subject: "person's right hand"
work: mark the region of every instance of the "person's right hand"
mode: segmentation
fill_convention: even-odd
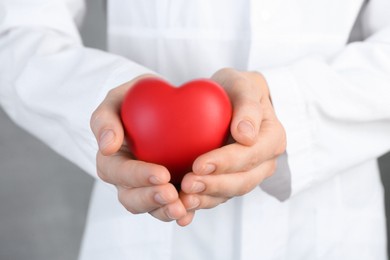
[[[175,187],[170,183],[170,174],[167,169],[163,166],[136,160],[132,157],[124,139],[124,133],[119,113],[121,104],[127,90],[138,80],[145,76],[141,76],[114,89],[109,92],[104,100],[94,112],[91,118],[90,125],[99,145],[99,149],[97,153],[97,171],[100,178],[104,181],[117,186],[119,202],[132,214],[149,213],[156,218],[163,221],[179,220],[185,218],[187,212],[179,197],[178,193]],[[152,75],[144,75],[150,77]]]

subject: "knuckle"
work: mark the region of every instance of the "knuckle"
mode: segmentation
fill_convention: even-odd
[[[102,103],[98,108],[98,109],[94,111],[94,117],[95,121],[94,122],[100,121],[104,121],[112,116],[112,112],[108,109],[105,108],[107,108],[106,104]]]
[[[255,123],[261,119],[262,117],[261,115],[263,110],[260,103],[252,97],[246,96],[241,95],[241,98],[236,99],[234,103],[236,110],[239,109],[240,113],[238,113],[253,124],[251,125],[256,125]]]
[[[221,85],[226,88],[227,87],[228,89],[231,83],[230,80],[231,82],[232,75],[234,75],[235,70],[231,68],[226,67],[220,69],[212,75],[211,79],[217,82]]]
[[[105,109],[106,105],[103,103],[99,105],[99,106],[92,114],[90,120],[90,127],[96,138],[99,138],[99,134],[101,134],[101,132],[107,124],[107,122],[110,122],[112,117],[112,113],[109,109]]]
[[[230,74],[234,71],[236,71],[233,68],[225,67],[220,69],[213,75],[217,77],[221,75],[225,75]]]
[[[250,81],[246,77],[239,75],[241,76],[236,76],[232,81],[232,89],[238,93],[241,93],[243,88],[248,88],[246,87],[250,86]]]
[[[258,113],[262,111],[262,108],[260,102],[256,100],[252,97],[247,99],[246,98],[245,103],[246,107],[251,110],[255,112],[259,112]]]
[[[92,114],[90,118],[90,127],[93,132],[94,132],[95,136],[98,134],[98,128],[97,130],[98,124],[97,126],[97,121],[101,116],[102,111],[99,106]]]

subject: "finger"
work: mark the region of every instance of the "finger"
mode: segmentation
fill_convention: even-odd
[[[103,101],[93,113],[90,122],[90,126],[98,142],[99,150],[105,155],[109,155],[114,153],[118,151],[123,143],[124,135],[123,129],[120,117],[120,108],[124,97],[129,88],[137,81],[145,77],[150,77],[154,75],[149,74],[145,74],[140,76],[113,89],[109,91],[106,97]]]
[[[119,150],[123,142],[124,138],[124,134],[119,113],[123,97],[127,90],[129,86],[125,85],[111,90],[103,101],[93,113],[91,118],[90,125],[93,132],[98,143],[99,149],[103,155],[108,155],[113,154]]]
[[[260,88],[251,80],[243,74],[233,69],[222,69],[212,76],[212,79],[220,84],[224,88],[231,100],[233,108],[233,113],[230,132],[236,141],[245,145],[252,145],[255,141],[259,130],[262,117],[262,109],[260,104],[261,96]]]
[[[170,203],[174,203],[178,198],[178,194],[176,190],[173,185],[168,184],[158,186],[129,189],[121,187],[118,187],[118,198],[121,204],[130,212],[134,214],[146,213],[157,209],[161,207]]]
[[[256,142],[253,146],[245,146],[238,143],[233,143],[211,151],[200,156],[193,162],[193,172],[199,175],[227,173],[241,172],[249,170],[256,167],[266,161],[274,158],[284,152],[286,141],[284,130],[278,121],[264,121]]]
[[[165,184],[170,181],[170,174],[167,169],[163,166],[136,160],[132,160],[126,152],[119,152],[110,156],[105,156],[99,151],[97,154],[97,171],[100,178],[104,181],[118,186],[131,187],[131,188]]]
[[[177,224],[183,227],[189,225],[192,221],[193,220],[195,215],[195,211],[191,211],[187,212],[187,215],[182,218],[181,218],[177,220],[176,219]]]
[[[198,200],[200,202],[197,207],[193,208],[192,211],[198,210],[201,209],[210,209],[215,207],[226,202],[230,198],[228,197],[218,197],[207,195],[199,194],[193,195],[195,194],[190,194],[183,198],[182,199],[183,203],[185,207],[190,207],[191,203],[190,201],[194,200]]]
[[[226,174],[197,175],[192,173],[187,174],[183,179],[182,184],[182,191],[189,194],[197,193],[190,188],[194,187],[194,183],[201,183],[204,185],[205,189],[198,194],[212,196],[214,197],[229,198],[243,195],[249,192],[258,185],[266,178],[272,175],[276,168],[276,158],[265,162],[253,169],[247,172],[241,172]],[[207,205],[204,201],[200,201],[200,207]],[[188,206],[189,201],[186,201],[186,205]]]
[[[184,206],[188,212],[189,212],[193,211],[199,207],[201,202],[199,198],[199,196],[181,191],[180,196],[180,198]]]
[[[168,222],[174,220],[178,220],[184,218],[187,214],[187,212],[184,206],[180,200],[177,200],[163,207],[161,207],[149,212],[152,216],[162,221]]]

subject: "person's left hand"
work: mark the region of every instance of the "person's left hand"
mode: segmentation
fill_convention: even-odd
[[[283,127],[277,118],[273,109],[267,84],[263,76],[256,72],[242,72],[232,69],[221,69],[210,78],[220,84],[227,91],[233,106],[233,115],[230,129],[233,142],[218,149],[209,152],[198,157],[193,164],[193,172],[186,174],[182,181],[180,197],[188,212],[187,216],[177,221],[179,225],[185,226],[191,223],[196,210],[201,209],[213,208],[233,197],[243,195],[251,191],[266,178],[272,175],[276,168],[276,158],[286,150],[286,135]]]

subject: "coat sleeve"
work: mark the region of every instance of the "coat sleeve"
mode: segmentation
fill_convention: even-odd
[[[137,76],[150,71],[130,61],[118,56],[83,46],[77,26],[81,20],[85,9],[85,1],[79,0],[0,0],[0,105],[13,120],[23,128],[40,139],[57,152],[71,161],[95,177],[95,157],[97,146],[89,126],[90,114],[105,96],[108,90]]]
[[[385,0],[371,0],[364,10],[360,20],[363,30],[364,40],[348,44],[338,55],[331,60],[327,60],[320,57],[306,58],[284,67],[270,69],[263,72],[269,85],[273,102],[276,112],[287,132],[287,159],[289,171],[285,179],[291,178],[291,186],[284,185],[290,196],[326,180],[339,173],[363,163],[375,159],[390,150],[390,6],[390,2]],[[270,181],[265,185],[267,191],[284,190],[277,184],[288,184],[282,178],[275,182]]]

